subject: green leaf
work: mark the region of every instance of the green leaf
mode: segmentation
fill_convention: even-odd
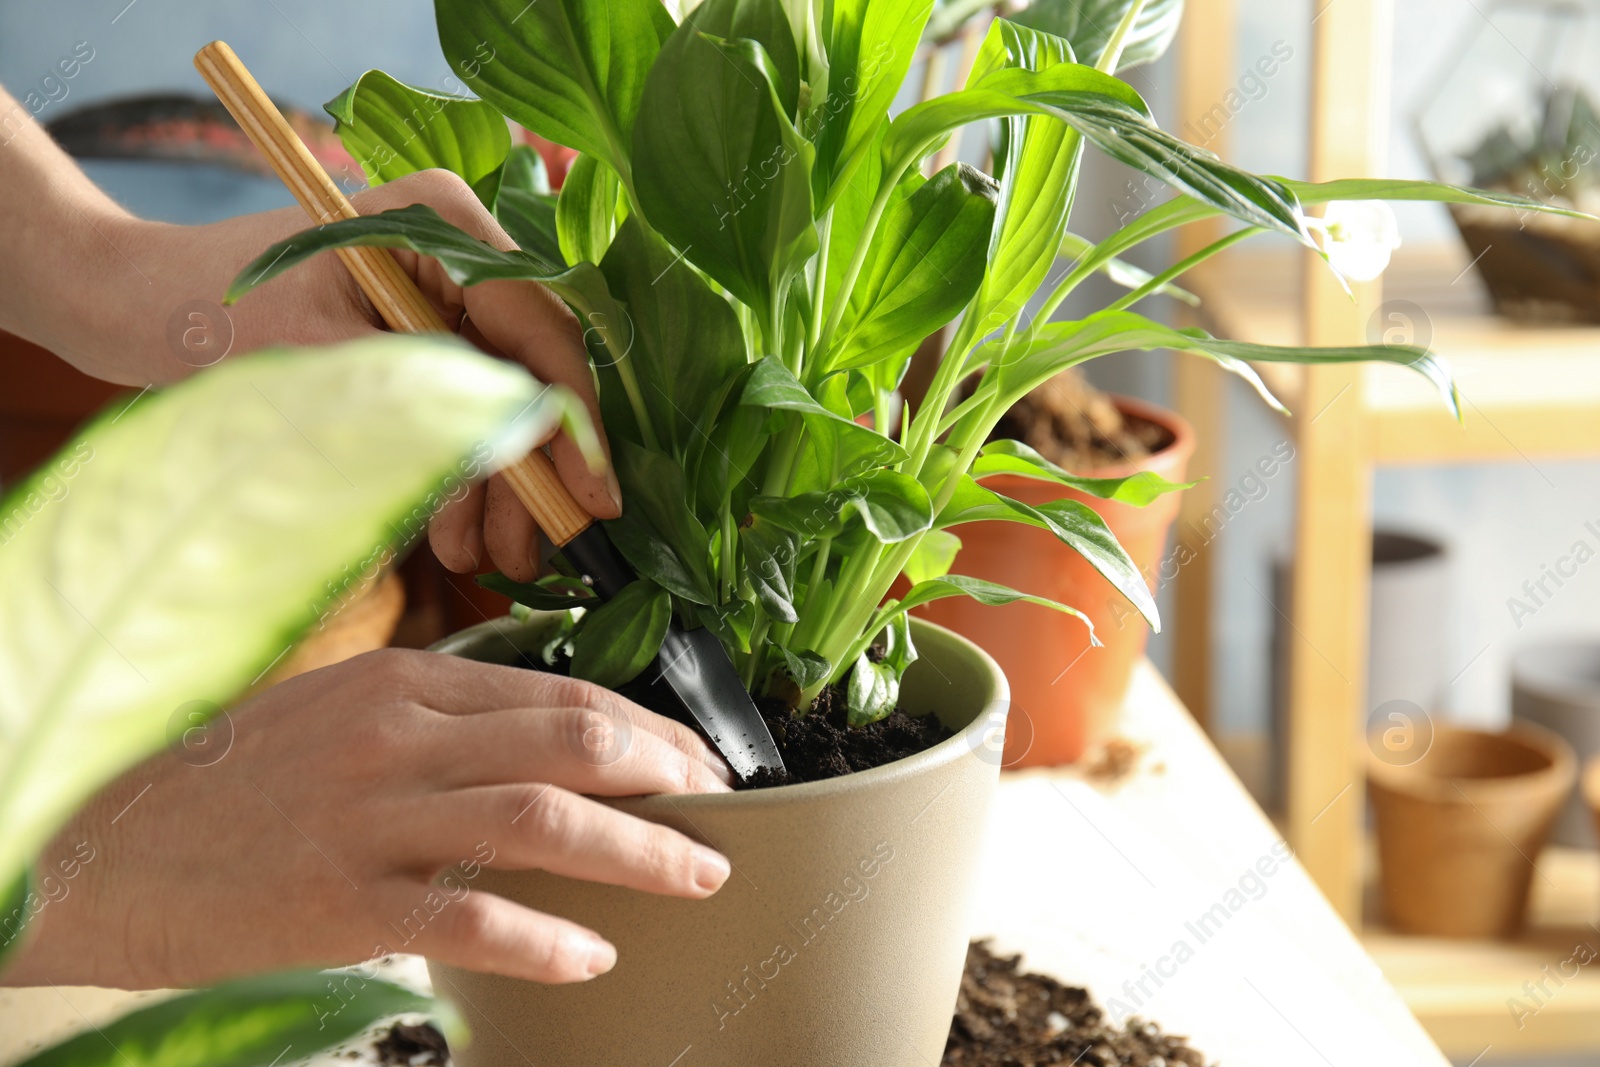
[[[791,497],[755,497],[749,505],[757,516],[808,539],[837,536],[842,531],[846,515],[853,512],[860,517],[866,530],[880,543],[896,543],[907,540],[930,529],[934,518],[931,499],[921,483],[907,475],[884,469],[846,479],[830,490],[804,493]]]
[[[501,169],[494,210],[497,219],[519,247],[551,263],[564,262],[560,249],[556,216],[558,199],[550,193],[547,173],[538,152],[526,145],[518,145],[512,149]]]
[[[823,31],[828,67],[826,92],[806,116],[805,132],[817,144],[817,161],[813,179],[816,202],[826,205],[834,200],[842,180],[846,181],[869,153],[915,57],[922,32],[933,6],[932,0],[890,3],[883,0],[835,0],[823,10],[829,13]]]
[[[1312,183],[1280,179],[1303,203],[1312,204],[1343,200],[1420,201],[1509,208],[1588,220],[1593,220],[1597,216],[1523,196],[1491,190],[1474,189],[1425,180],[1371,179],[1344,179],[1321,183]]]
[[[838,456],[842,471],[897,464],[910,457],[899,444],[825,407],[814,398],[776,356],[769,356],[756,363],[740,400],[743,405],[794,411],[802,416],[817,448],[838,443]]]
[[[780,648],[788,673],[796,685],[802,690],[821,683],[831,674],[832,666],[825,658],[810,650],[793,651],[787,648]]]
[[[708,580],[702,569],[693,569],[680,559],[673,547],[653,529],[649,522],[625,511],[622,517],[605,523],[608,536],[617,550],[638,575],[649,578],[679,597],[697,604],[710,605],[713,599]]]
[[[15,1067],[263,1067],[276,1062],[293,1063],[358,1035],[379,1020],[406,1013],[425,1012],[444,1019],[452,1035],[461,1033],[461,1024],[445,1004],[395,984],[351,972],[303,970],[248,978],[172,997],[100,1025],[27,1058]]]
[[[889,609],[895,613],[903,613],[933,601],[954,596],[966,596],[986,606],[998,606],[1019,601],[1033,603],[1077,617],[1089,628],[1092,645],[1098,647],[1101,643],[1095,635],[1093,624],[1089,617],[1077,609],[1046,598],[1020,592],[1005,586],[968,576],[949,574],[916,583],[902,600]]]
[[[1459,404],[1448,363],[1421,347],[1408,345],[1380,345],[1319,348],[1259,345],[1218,339],[1197,328],[1179,330],[1131,312],[1100,312],[1076,322],[1053,322],[1035,330],[1027,340],[1008,351],[995,379],[1002,394],[1013,401],[1062,369],[1113,351],[1171,349],[1201,354],[1250,382],[1270,405],[1285,410],[1246,361],[1333,364],[1364,362],[1386,362],[1411,368],[1434,383],[1451,412],[1460,418]]]
[[[1046,459],[1027,445],[1012,440],[999,440],[986,443],[970,470],[975,479],[997,474],[1012,474],[1063,485],[1102,499],[1112,500],[1138,507],[1146,506],[1167,493],[1190,488],[1199,483],[1175,483],[1152,471],[1143,471],[1123,478],[1091,478],[1074,475]]]
[[[972,122],[1021,114],[1054,114],[1052,108],[1033,101],[1027,94],[1052,92],[1070,100],[1069,93],[1088,99],[1105,99],[1120,103],[1148,117],[1148,108],[1140,96],[1124,82],[1081,64],[1061,63],[1040,71],[999,70],[963,90],[928,99],[905,110],[890,123],[881,148],[884,171],[892,176],[903,172],[906,166],[938,148],[952,131]]]
[[[532,582],[520,582],[507,578],[503,573],[496,572],[475,576],[476,584],[487,590],[508,597],[518,604],[536,611],[552,611],[567,610],[575,606],[583,606],[583,602],[593,600],[592,594],[582,582],[562,575],[551,575]]]
[[[969,476],[963,475],[948,505],[938,516],[936,526],[941,529],[964,522],[987,520],[1021,522],[1047,530],[1080,555],[1138,610],[1155,631],[1160,631],[1159,614],[1153,597],[1143,576],[1100,516],[1085,504],[1070,500],[1055,500],[1035,507],[1005,496],[980,485]]]
[[[793,624],[799,620],[794,602],[796,567],[800,551],[800,541],[792,532],[769,520],[757,515],[739,529],[739,539],[744,551],[745,571],[754,592],[769,615],[780,622]]]
[[[726,4],[714,1],[696,9],[667,42],[646,83],[639,121],[633,136],[639,202],[648,222],[692,262],[759,315],[770,331],[772,301],[802,260],[816,248],[809,179],[813,148],[792,125],[768,50],[755,40],[714,37],[701,31],[701,21],[715,22]],[[773,28],[788,34],[787,20]]]
[[[992,234],[982,288],[974,310],[984,328],[998,328],[1018,313],[1037,290],[1057,258],[1077,184],[1077,174],[1082,153],[1082,136],[1059,118],[1046,115],[1017,115],[1004,119],[1006,131],[1004,154],[997,164],[1002,177],[999,200],[999,223]],[[1065,40],[1025,28],[1001,18],[993,22],[980,52],[980,64],[989,65],[1004,55],[1003,69],[1042,71],[1073,62],[1072,52]]]
[[[706,0],[695,8],[692,16],[696,30],[701,34],[729,41],[743,39],[752,41],[760,45],[769,64],[769,72],[784,115],[791,118],[796,115],[800,92],[800,81],[798,47],[790,19],[782,0]]]
[[[697,421],[724,383],[745,365],[745,346],[738,319],[728,301],[711,290],[706,281],[660,238],[644,229],[637,218],[630,218],[622,224],[602,264],[610,292],[626,306],[634,328],[634,343],[628,358],[659,443],[682,462],[701,433]],[[602,365],[602,389],[614,369]]]
[[[9,886],[0,895],[0,973],[4,970],[6,960],[20,948],[30,934],[28,923],[31,913],[29,903],[33,895],[33,882],[29,868],[25,866],[17,871]]]
[[[585,262],[599,264],[609,248],[616,226],[620,185],[616,172],[592,156],[580,155],[572,164],[562,186],[556,210],[556,223],[562,260],[570,265]]]
[[[1079,61],[1096,64],[1115,30],[1132,5],[1133,0],[1036,0],[1013,17],[1018,23],[1067,39]],[[1145,0],[1144,6],[1123,44],[1118,71],[1157,61],[1166,52],[1175,37],[1184,12],[1184,0]]]
[[[612,541],[641,575],[653,578],[680,595],[701,604],[713,603],[705,558],[710,541],[706,528],[691,509],[692,501],[682,469],[672,458],[622,439],[613,442],[613,461],[627,507],[622,518],[608,524],[608,529],[617,528],[621,536],[614,536]],[[677,563],[676,569],[660,559],[660,546],[652,546],[648,558],[636,559],[633,554],[644,535],[658,540],[668,548]]]
[[[657,0],[608,0],[603,4],[572,0],[434,0],[440,42],[453,70],[482,98],[521,125],[547,139],[605,160],[618,174],[629,175],[629,147],[644,81],[662,43],[674,29],[671,17]]]
[[[462,484],[524,454],[533,441],[553,429],[563,406],[519,368],[444,339],[388,336],[319,352],[274,352],[233,359],[100,418],[0,502],[0,514],[25,517],[0,550],[0,739],[0,882],[8,883],[66,818],[105,781],[163,746],[172,709],[195,698],[224,704],[286,650],[356,578],[424,531],[433,510]],[[52,501],[48,487],[65,483],[70,491]]]
[[[893,202],[880,223],[850,301],[850,309],[829,359],[830,370],[869,366],[883,361],[903,363],[924,339],[956,316],[977,290],[985,271],[985,256],[995,215],[995,189],[988,177],[961,163],[944,169],[907,196]]]
[[[902,611],[889,617],[880,634],[878,647],[863,652],[858,658],[847,685],[847,721],[854,726],[862,726],[886,717],[893,712],[898,702],[901,680],[906,668],[918,658],[910,633],[909,619]]]
[[[615,597],[586,613],[573,644],[572,675],[609,688],[614,688],[633,679],[655,659],[671,621],[671,601],[668,592],[647,579],[639,579],[624,587]]]
[[[923,535],[903,569],[904,577],[913,585],[946,575],[952,566],[961,548],[961,541],[956,535],[946,530],[930,530]]]
[[[1116,285],[1129,290],[1139,289],[1154,280],[1155,275],[1127,261],[1114,257],[1101,260],[1097,258],[1095,269],[1104,275]],[[1096,244],[1080,236],[1068,232],[1063,235],[1060,251],[1060,256],[1083,262],[1094,253]],[[1191,306],[1199,306],[1200,300],[1198,296],[1172,283],[1167,283],[1157,288],[1157,293],[1175,298]]]
[[[486,101],[440,94],[406,85],[380,70],[368,70],[349,87],[323,107],[336,121],[335,130],[373,186],[425,169],[440,168],[451,171],[475,187],[500,168],[512,146],[504,116]],[[494,188],[487,188],[486,204],[494,204]]]
[[[567,271],[527,250],[501,251],[446,222],[435,210],[421,203],[372,215],[338,221],[303,231],[272,245],[239,273],[224,296],[224,303],[231,305],[253,289],[322,252],[343,247],[366,246],[405,248],[436,258],[458,285],[469,286],[490,280],[524,279],[544,282],[565,296],[568,280],[582,277],[585,270],[597,274],[596,268],[579,266]]]

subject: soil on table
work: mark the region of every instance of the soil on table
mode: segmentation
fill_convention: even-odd
[[[1094,388],[1079,374],[1070,370],[1048,380],[1015,404],[999,421],[989,439],[1019,440],[1061,467],[1080,474],[1146,458],[1173,443],[1172,434],[1161,425],[1120,410],[1110,396]]]
[[[763,769],[734,788],[755,789],[827,779],[869,769],[913,755],[954,735],[935,715],[912,716],[897,708],[889,716],[865,726],[848,725],[846,691],[842,684],[823,689],[807,715],[797,718],[785,702],[774,699],[758,699],[757,704],[783,759],[787,773],[781,774]]]
[[[1132,1017],[1122,1026],[1110,1024],[1085,989],[1065,985],[1048,976],[1021,972],[1018,956],[996,957],[983,940],[970,944],[953,1022],[942,1061],[943,1067],[1031,1067],[1060,1064],[1088,1067],[1205,1067],[1205,1057],[1180,1037],[1165,1034],[1154,1024]]]

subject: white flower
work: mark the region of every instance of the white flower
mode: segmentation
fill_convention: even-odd
[[[1388,267],[1393,251],[1401,246],[1397,220],[1389,205],[1381,201],[1336,201],[1329,203],[1322,218],[1308,217],[1304,220],[1308,229],[1315,233],[1332,269],[1348,280],[1362,282],[1375,280]]]

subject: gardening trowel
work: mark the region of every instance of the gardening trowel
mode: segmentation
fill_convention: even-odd
[[[685,631],[672,624],[658,654],[659,673],[733,770],[744,779],[762,768],[782,773],[784,766],[773,739],[720,641],[707,629]],[[316,223],[359,216],[226,43],[218,41],[203,47],[194,59],[200,74]],[[536,449],[500,473],[530,513],[601,600],[611,597],[636,578],[599,524],[584,511],[561,482],[548,455]],[[396,260],[380,247],[354,247],[336,252],[391,328],[398,332],[450,332],[447,326]]]

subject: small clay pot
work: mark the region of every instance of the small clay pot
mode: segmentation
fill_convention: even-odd
[[[982,521],[951,528],[963,543],[953,568],[956,573],[992,581],[1076,607],[1089,616],[1104,647],[1091,648],[1089,631],[1078,618],[1023,601],[994,608],[957,596],[919,607],[915,613],[970,639],[995,657],[1010,683],[1012,703],[1004,751],[1006,768],[1075,763],[1092,744],[1109,734],[1126,695],[1134,666],[1143,655],[1150,630],[1134,608],[1079,554],[1044,530],[1012,522]],[[1093,497],[1052,483],[1008,474],[984,478],[985,487],[1033,506],[1060,499],[1079,500],[1099,514],[1155,591],[1171,526],[1179,512],[1179,493],[1166,494],[1144,508]],[[1150,470],[1172,481],[1182,481],[1196,444],[1192,428],[1176,413],[1129,397],[1114,396],[1121,412],[1166,428],[1172,443],[1144,459],[1074,473],[1097,478],[1119,478]]]
[[[1496,733],[1440,725],[1421,757],[1398,765],[1391,749],[1376,739],[1369,745],[1368,780],[1378,834],[1383,902],[1388,923],[1401,932],[1450,937],[1508,937],[1523,925],[1535,862],[1576,776],[1576,762],[1570,746],[1550,730],[1515,722],[1506,732]]]

